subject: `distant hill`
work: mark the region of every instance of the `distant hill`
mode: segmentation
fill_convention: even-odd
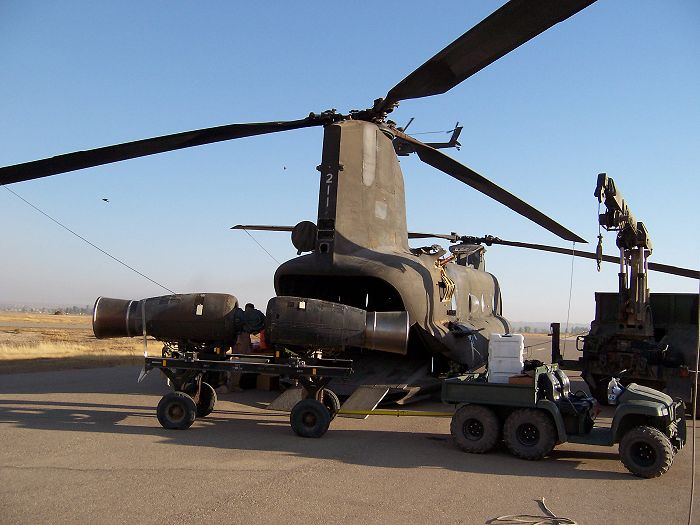
[[[88,315],[92,314],[92,305],[53,304],[49,303],[0,303],[0,311],[4,311],[28,313],[43,313],[60,314],[83,315]]]
[[[550,323],[546,322],[524,321],[512,321],[510,322],[513,332],[520,333],[550,333]],[[588,333],[591,325],[578,323],[570,323],[568,329],[568,333],[580,334],[584,333]],[[561,323],[561,331],[563,334],[566,329],[565,323]]]

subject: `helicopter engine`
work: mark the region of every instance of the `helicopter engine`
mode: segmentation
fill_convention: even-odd
[[[316,299],[282,296],[270,299],[267,307],[266,338],[271,342],[309,348],[342,348],[347,347],[366,348],[391,352],[404,353],[407,345],[409,333],[409,317],[407,311],[391,312],[369,312],[362,309],[338,303]]]
[[[93,314],[93,331],[97,338],[133,337],[145,334],[166,342],[187,342],[189,347],[205,350],[214,347],[225,348],[234,345],[240,332],[257,332],[263,328],[260,312],[239,309],[235,296],[218,293],[199,293],[170,295],[137,300],[128,300],[99,297],[95,304]],[[408,339],[409,324],[407,312],[368,312],[362,309],[322,300],[282,296],[269,300],[265,325],[267,342],[313,350],[324,348],[343,348],[347,346],[394,352],[404,352]]]
[[[230,294],[207,293],[179,294],[136,300],[127,300],[102,297],[97,299],[93,311],[93,331],[97,338],[133,337],[145,334],[164,341],[194,341],[198,343],[219,343],[223,345],[233,345],[245,322],[244,311],[239,308],[237,299]]]

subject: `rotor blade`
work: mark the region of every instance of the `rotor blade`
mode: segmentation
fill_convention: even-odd
[[[649,262],[647,263],[649,270],[685,277],[696,279],[700,279],[700,271],[674,266],[663,264],[661,263]]]
[[[292,232],[294,227],[290,226],[260,225],[239,225],[232,226],[230,229],[258,231]],[[455,242],[458,240],[458,236],[454,233],[450,235],[443,234],[408,232],[408,238],[411,239],[434,238],[440,238]]]
[[[89,150],[70,153],[49,158],[0,168],[0,185],[29,180],[149,155],[212,143],[257,135],[272,133],[326,124],[329,119],[323,115],[312,115],[302,120],[259,123],[233,124],[167,135],[115,145]]]
[[[408,238],[411,239],[437,238],[448,240],[452,242],[456,242],[458,240],[458,236],[454,233],[449,235],[447,234],[422,233],[422,232],[408,232]]]
[[[453,42],[426,62],[389,91],[388,95],[376,110],[381,111],[386,110],[398,101],[444,93],[493,62],[554,25],[570,17],[594,2],[596,0],[511,0]]]
[[[569,249],[545,245],[535,244],[504,240],[496,238],[490,238],[485,244],[495,244],[525,248],[567,255],[573,255],[578,257],[596,260],[597,256],[596,253]],[[696,279],[700,279],[700,271],[658,263],[648,262],[648,269],[654,271],[685,277]],[[620,260],[618,256],[602,255],[602,261],[619,264]]]
[[[235,229],[257,231],[271,231],[288,232],[292,232],[294,227],[292,226],[285,226],[263,225],[239,225],[232,226],[230,229]]]
[[[466,184],[506,206],[517,213],[527,218],[565,240],[586,243],[587,241],[569,230],[541,212],[471,169],[439,151],[403,133],[394,131],[400,138],[409,142],[414,146],[418,155],[422,161]]]

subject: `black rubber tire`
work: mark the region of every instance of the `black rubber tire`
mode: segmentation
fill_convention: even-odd
[[[199,401],[196,405],[196,416],[200,418],[205,417],[212,413],[213,410],[217,401],[217,394],[213,387],[208,383],[202,381],[200,393]]]
[[[454,443],[464,451],[478,454],[487,452],[495,446],[500,436],[500,423],[497,416],[490,408],[480,405],[470,405],[461,406],[452,417],[450,428]]]
[[[548,414],[538,409],[517,409],[511,413],[505,421],[503,435],[506,445],[513,455],[523,459],[532,460],[539,460],[551,452],[556,442],[556,428]]]
[[[656,428],[642,425],[631,429],[622,437],[619,446],[620,459],[624,466],[634,475],[645,478],[654,478],[660,476],[669,470],[672,464],[674,456],[672,444],[666,435]]]
[[[291,427],[296,434],[302,437],[315,438],[319,438],[325,434],[330,424],[331,418],[329,410],[320,402],[314,399],[303,399],[296,404],[291,411],[290,420]]]
[[[163,397],[160,401],[157,408],[157,418],[163,428],[180,430],[189,428],[196,419],[197,408],[193,399],[187,394],[183,392],[171,392]]]
[[[339,399],[337,395],[331,390],[325,387],[322,392],[322,404],[328,409],[332,421],[335,418],[337,413],[340,409],[341,404]]]

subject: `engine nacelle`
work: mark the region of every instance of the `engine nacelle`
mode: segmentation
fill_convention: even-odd
[[[179,294],[136,300],[127,300],[102,297],[97,299],[93,312],[93,332],[98,339],[120,337],[132,337],[142,335],[145,321],[146,334],[160,340],[169,341],[185,340],[200,343],[211,343],[234,344],[237,336],[240,332],[243,312],[239,309],[237,298],[229,294],[211,293],[198,293],[196,294]]]
[[[267,307],[266,340],[273,344],[301,346],[307,348],[341,348],[346,346],[365,348],[405,354],[409,330],[409,319],[407,311],[393,312],[368,312],[362,309],[322,300],[296,297],[280,296],[270,300]]]
[[[262,315],[256,311],[241,310],[235,297],[227,294],[209,293],[179,294],[136,300],[128,300],[99,297],[95,304],[93,314],[93,332],[98,339],[142,336],[145,327],[146,334],[159,340],[173,342],[184,341],[200,344],[219,344],[226,346],[235,344],[238,334],[243,331],[257,333],[262,327]],[[281,296],[269,300],[265,325],[267,342],[271,344],[290,345],[311,349],[358,347],[404,354],[408,340],[409,320],[407,312],[368,312],[362,309],[323,300]]]

